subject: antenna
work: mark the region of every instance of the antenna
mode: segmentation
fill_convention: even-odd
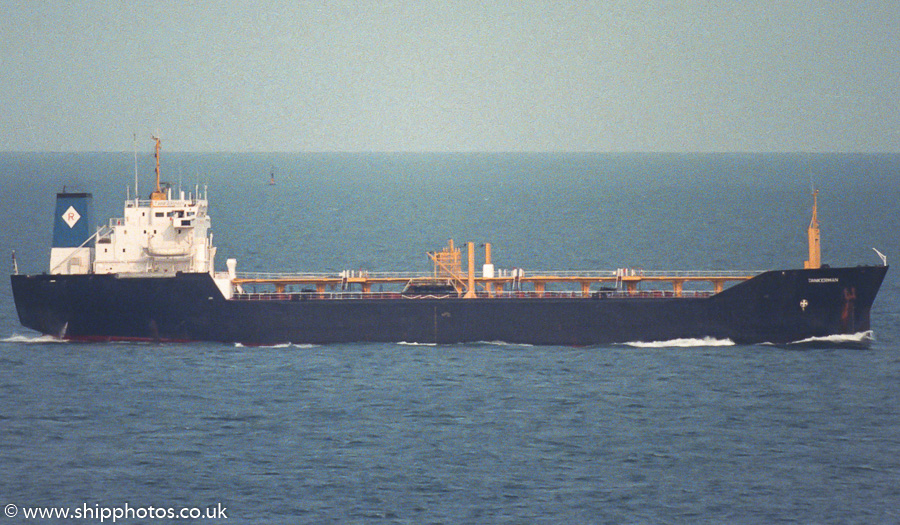
[[[134,169],[135,181],[134,179],[135,187],[135,195],[136,199],[139,199],[138,182],[138,173],[137,156],[136,133],[133,133],[133,142],[134,164]]]
[[[812,214],[810,226],[808,227],[818,229],[819,226],[817,218],[817,201],[818,189],[813,188],[811,193],[814,198]]]

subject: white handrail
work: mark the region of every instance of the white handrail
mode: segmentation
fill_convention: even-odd
[[[720,270],[714,271],[692,270],[687,271],[681,270],[666,271],[656,270],[650,271],[634,269],[625,269],[624,274],[613,270],[568,271],[524,270],[524,280],[545,277],[583,278],[588,279],[624,277],[705,278],[741,278],[762,274],[766,270]],[[352,270],[352,275],[345,272],[238,272],[237,277],[241,279],[329,279],[358,278],[417,278],[433,276],[432,272],[392,272],[357,270]],[[512,270],[502,272],[498,271],[493,279],[503,279],[512,278]]]
[[[585,295],[581,291],[570,290],[566,291],[547,291],[543,292],[529,291],[504,291],[490,295],[485,292],[478,292],[478,299],[540,299],[569,298],[591,300],[610,298],[641,299],[652,298],[705,298],[714,295],[714,291],[706,290],[685,290],[679,293],[669,290],[643,290],[634,292],[610,290],[595,292]],[[400,292],[364,292],[358,291],[326,292],[304,291],[300,292],[234,292],[232,300],[349,300],[372,299],[415,299],[461,297],[454,294],[404,294]]]

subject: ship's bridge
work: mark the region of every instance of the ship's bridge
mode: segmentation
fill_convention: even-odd
[[[207,213],[207,201],[198,194],[187,194],[180,192],[179,198],[172,199],[170,189],[166,199],[148,200],[130,200],[125,203],[123,217],[110,219],[108,225],[98,233],[95,246],[94,273],[149,273],[206,272],[212,270],[215,252],[209,233],[210,219]]]
[[[212,244],[206,194],[197,186],[192,193],[179,190],[175,195],[172,188],[160,181],[159,153],[161,141],[156,137],[156,186],[149,199],[126,198],[122,217],[111,219],[91,236],[87,236],[89,194],[57,194],[57,216],[54,233],[57,238],[51,251],[50,273],[147,274],[173,275],[179,272],[213,272],[216,249]]]

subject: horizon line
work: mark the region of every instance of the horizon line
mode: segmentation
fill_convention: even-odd
[[[456,155],[460,154],[515,155],[549,154],[560,155],[899,155],[900,151],[875,151],[852,150],[840,151],[778,150],[765,151],[732,150],[669,151],[665,150],[657,151],[644,150],[624,151],[580,150],[412,150],[258,150],[254,151],[240,150],[174,150],[165,150],[169,154],[246,154],[251,155],[266,154],[361,154],[365,155],[380,154],[399,154]],[[0,150],[1,154],[135,154],[135,150]]]

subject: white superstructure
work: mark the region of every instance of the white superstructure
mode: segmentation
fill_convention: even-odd
[[[181,190],[177,199],[172,198],[172,190],[168,189],[163,193],[165,198],[126,201],[122,218],[110,219],[109,224],[96,235],[92,273],[144,273],[213,272],[216,248],[212,244],[207,199],[198,192],[186,195]]]
[[[213,245],[205,191],[201,194],[199,186],[187,194],[180,189],[175,197],[171,188],[161,186],[159,156],[161,141],[156,136],[156,186],[148,200],[130,199],[125,201],[123,217],[112,219],[88,238],[85,229],[83,238],[68,230],[86,221],[73,207],[66,208],[61,199],[87,210],[84,200],[90,198],[89,194],[57,194],[57,201],[60,236],[59,246],[51,249],[50,274],[132,274],[154,276],[173,275],[178,272],[213,273],[216,249]],[[77,246],[82,238],[87,239]]]

